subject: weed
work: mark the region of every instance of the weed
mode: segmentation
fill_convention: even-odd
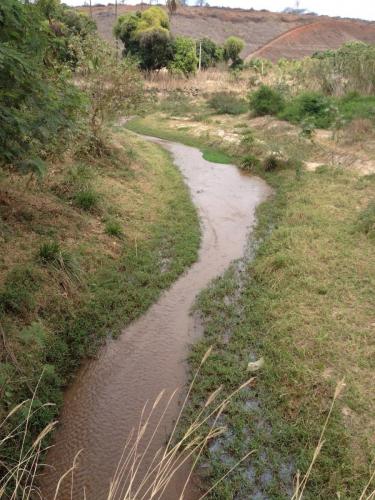
[[[358,217],[357,226],[359,230],[367,235],[372,238],[375,238],[375,200],[373,200],[368,204],[367,208],[362,211]]]
[[[58,242],[56,241],[52,241],[50,242],[46,242],[41,245],[38,253],[39,257],[42,262],[51,262],[56,261],[60,253],[60,246]]]
[[[244,156],[241,162],[241,168],[246,171],[252,172],[256,171],[259,167],[260,163],[259,159],[256,156],[249,154],[245,156]]]
[[[208,105],[212,108],[219,114],[226,114],[237,115],[246,113],[248,111],[248,107],[245,99],[240,98],[235,94],[228,92],[218,92],[213,94],[211,98],[208,101]]]
[[[315,127],[322,128],[329,128],[333,122],[335,115],[332,99],[315,92],[305,92],[290,100],[286,105],[284,109],[279,113],[279,117],[294,123],[300,123],[307,120]]]
[[[123,236],[123,231],[122,224],[117,220],[113,219],[108,221],[105,224],[105,230],[106,234],[120,238]]]
[[[0,309],[22,315],[24,315],[33,310],[35,306],[35,292],[39,289],[41,282],[39,276],[33,267],[20,265],[12,269],[8,274],[5,280],[4,286],[0,293]]]
[[[266,172],[272,172],[279,169],[283,166],[284,166],[285,162],[283,162],[277,154],[272,153],[265,158],[263,162],[263,167]]]
[[[92,211],[98,208],[99,200],[99,195],[96,191],[91,188],[87,188],[77,192],[74,197],[74,201],[77,206],[82,209],[88,211]]]

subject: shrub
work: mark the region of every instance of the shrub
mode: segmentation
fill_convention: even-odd
[[[241,168],[246,171],[253,171],[257,169],[260,165],[260,162],[258,158],[251,154],[247,154],[249,155],[244,156],[241,162]]]
[[[74,197],[74,201],[77,206],[82,209],[87,211],[91,211],[98,207],[99,197],[98,193],[92,189],[88,188],[78,192]]]
[[[117,237],[119,238],[123,236],[123,231],[122,226],[120,222],[116,220],[111,220],[106,222],[105,227],[105,231],[108,235]]]
[[[275,115],[279,113],[283,110],[285,104],[284,99],[281,93],[274,89],[266,85],[262,85],[258,90],[250,94],[249,99],[251,108],[256,116],[271,115]]]
[[[333,107],[333,103],[331,99],[319,93],[313,92],[304,92],[286,104],[285,109],[278,115],[283,119],[285,119],[293,123],[299,123],[305,120],[309,120],[315,127],[322,128],[327,128],[332,124],[335,117],[335,112]]]
[[[245,113],[248,109],[247,104],[245,100],[236,96],[235,94],[228,92],[216,92],[208,101],[209,106],[213,108],[218,114],[228,114],[237,115]]]

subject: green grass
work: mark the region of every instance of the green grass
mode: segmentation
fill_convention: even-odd
[[[177,129],[169,128],[166,121],[165,127],[159,122],[142,118],[136,118],[126,123],[126,128],[140,134],[152,136],[174,142],[179,142],[188,146],[196,147],[201,150],[204,159],[211,162],[226,164],[230,164],[234,162],[234,157],[217,147],[208,146],[209,141],[203,138],[195,137],[186,133],[186,129],[181,131]]]
[[[140,316],[183,271],[196,260],[200,239],[199,220],[180,172],[173,164],[170,155],[160,147],[137,138],[129,132],[121,141],[137,149],[137,162],[141,167],[133,166],[133,175],[129,176],[129,166],[109,164],[97,171],[97,182],[100,186],[104,206],[128,227],[125,236],[115,242],[100,236],[105,232],[115,236],[119,235],[119,224],[106,224],[92,213],[77,211],[68,199],[52,198],[50,193],[37,190],[36,197],[46,197],[47,203],[54,203],[54,219],[48,218],[48,223],[56,225],[56,241],[46,243],[30,223],[13,232],[12,237],[17,239],[18,231],[29,231],[21,240],[27,238],[28,244],[26,248],[15,239],[14,250],[22,264],[11,269],[0,286],[0,323],[22,371],[8,359],[0,365],[0,384],[3,389],[0,410],[0,420],[19,402],[30,397],[29,387],[35,387],[43,369],[44,374],[39,386],[35,407],[47,402],[60,405],[62,401],[62,390],[71,379],[84,357],[94,354],[107,336],[115,337],[130,322]],[[38,412],[32,419],[29,439],[34,438],[43,427],[54,419],[57,409],[51,405]],[[10,463],[16,454],[17,439],[2,445],[2,461]],[[66,244],[60,233],[67,230],[71,232],[75,250],[63,248]],[[5,433],[15,422],[11,420],[1,430]],[[75,262],[84,272],[72,273]],[[32,336],[35,340],[31,349],[30,344]],[[23,417],[17,413],[12,419]]]
[[[210,393],[222,384],[224,396],[253,374],[247,371],[248,362],[264,357],[265,365],[256,375],[256,380],[251,389],[246,389],[222,415],[220,424],[229,427],[226,435],[213,444],[201,460],[203,481],[210,486],[251,448],[256,453],[226,479],[209,498],[224,500],[236,498],[255,498],[260,494],[268,498],[279,499],[290,498],[296,470],[306,471],[319,437],[337,382],[345,377],[347,386],[343,395],[337,403],[326,434],[324,447],[315,466],[304,499],[334,499],[339,491],[342,498],[359,499],[361,490],[368,480],[373,430],[374,401],[371,395],[371,382],[374,366],[372,351],[375,274],[374,242],[368,233],[356,231],[358,221],[371,219],[371,210],[365,209],[375,193],[374,179],[370,176],[361,179],[333,168],[326,168],[314,173],[303,173],[299,180],[289,171],[267,174],[266,178],[276,189],[275,196],[260,207],[258,214],[256,257],[234,266],[200,295],[196,308],[204,323],[204,338],[193,347],[190,359],[191,373],[195,372],[208,346],[213,345],[214,352],[204,365],[193,392],[186,418],[200,408]]]

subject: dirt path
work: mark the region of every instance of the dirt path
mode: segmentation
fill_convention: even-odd
[[[201,334],[189,312],[198,292],[228,267],[231,261],[242,256],[249,231],[255,219],[255,207],[270,194],[270,189],[261,179],[243,175],[236,167],[211,163],[204,160],[199,150],[178,144],[152,139],[170,150],[188,185],[202,221],[202,238],[199,259],[149,310],[145,315],[125,329],[120,338],[107,344],[97,359],[86,363],[65,395],[65,403],[61,418],[61,425],[56,435],[56,444],[49,454],[48,462],[56,469],[47,475],[43,486],[46,498],[52,498],[53,488],[61,474],[70,467],[78,450],[83,450],[74,480],[74,500],[82,499],[85,486],[87,500],[101,500],[106,498],[109,483],[121,454],[124,443],[132,428],[138,424],[140,415],[146,400],[154,401],[162,388],[172,391],[177,387],[183,388],[187,378],[185,361],[189,345]],[[170,408],[156,437],[148,452],[150,458],[165,441],[178,411],[178,405],[176,401]],[[70,499],[70,481],[66,481],[61,491],[60,499]],[[177,489],[168,496],[174,499],[179,497]]]

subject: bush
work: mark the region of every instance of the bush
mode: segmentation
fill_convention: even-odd
[[[241,162],[241,168],[246,171],[250,172],[255,170],[260,166],[260,162],[258,158],[251,154],[247,154],[249,155],[244,156]]]
[[[307,120],[315,127],[322,128],[326,128],[330,127],[334,120],[335,116],[335,112],[332,99],[329,98],[319,93],[313,92],[305,92],[292,99],[279,114],[280,118],[285,119],[293,123],[300,123]]]
[[[247,102],[243,99],[238,97],[234,94],[229,92],[216,92],[208,101],[209,106],[215,110],[219,114],[228,114],[237,115],[245,113],[248,109]]]
[[[87,211],[91,211],[98,207],[99,197],[98,193],[92,189],[88,188],[78,192],[74,197],[74,201],[77,206],[82,209]]]
[[[280,113],[283,109],[285,104],[284,99],[281,93],[274,89],[266,85],[262,85],[258,90],[250,94],[249,98],[250,106],[256,116],[273,115]]]

